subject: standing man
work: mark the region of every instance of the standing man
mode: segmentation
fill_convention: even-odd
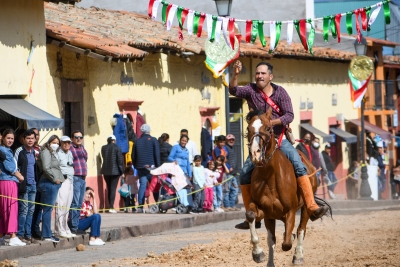
[[[271,124],[274,130],[275,136],[279,136],[286,127],[293,121],[294,115],[291,100],[285,89],[281,86],[272,83],[273,75],[273,67],[270,63],[262,62],[258,63],[256,67],[255,79],[256,83],[250,83],[245,86],[238,86],[238,77],[242,69],[242,62],[236,61],[233,66],[234,71],[229,86],[229,93],[237,97],[246,99],[250,110],[258,110],[266,113],[271,106],[272,110],[272,117]],[[302,162],[300,156],[290,142],[285,138],[283,138],[280,149],[293,164],[298,186],[307,209],[308,214],[314,218],[321,218],[329,209],[325,206],[319,207],[314,200],[314,195],[306,168]],[[250,188],[251,179],[251,175],[254,168],[249,156],[246,161],[242,170],[240,179],[243,199],[246,210],[248,209],[250,202],[251,186]],[[249,229],[249,223],[246,221],[235,226],[239,229]],[[262,227],[260,222],[256,222],[256,228]]]
[[[23,145],[16,150],[14,157],[17,163],[18,168],[25,179],[18,184],[18,198],[27,201],[18,201],[18,230],[17,235],[20,240],[27,243],[32,243],[32,222],[34,210],[35,209],[36,185],[39,178],[39,170],[36,163],[35,154],[33,147],[36,139],[35,133],[31,128],[22,134],[23,138]]]
[[[147,187],[147,183],[151,181],[152,176],[149,171],[146,167],[154,166],[156,168],[160,166],[160,151],[159,144],[156,138],[150,136],[150,126],[147,124],[143,124],[140,128],[142,134],[140,138],[136,142],[132,156],[132,163],[135,168],[138,172],[139,179],[140,185],[138,195],[138,200],[140,208],[138,208],[138,213],[144,213],[143,207],[145,195],[145,191]]]
[[[87,152],[83,146],[83,134],[81,130],[77,130],[72,133],[72,144],[70,150],[72,154],[73,158],[74,171],[73,184],[73,199],[71,205],[69,226],[72,234],[85,234],[85,232],[78,229],[80,213],[80,209],[82,206],[83,201],[86,190],[86,184],[85,179],[87,175],[87,158],[88,160]]]
[[[32,237],[36,239],[40,239],[41,237],[40,224],[42,216],[42,206],[39,204],[35,204],[34,211],[32,221],[32,230],[31,228]],[[39,130],[36,128],[32,128],[32,129],[35,133],[35,142],[33,146],[33,147],[35,154],[35,160],[37,161],[39,158],[41,148],[39,144],[40,134]],[[41,195],[41,194],[37,189],[36,191],[36,196],[35,201],[36,203],[40,203]]]
[[[187,144],[186,145],[187,150],[188,148],[189,156],[189,161],[192,169],[193,171],[193,160],[195,155],[198,155],[198,151],[195,143],[189,138],[189,140]],[[186,135],[189,137],[187,129],[182,129],[179,136]],[[180,143],[178,142],[175,144],[177,145]]]
[[[313,165],[317,170],[323,167],[321,163],[319,149],[320,145],[320,141],[318,137],[314,137],[311,148],[312,156],[312,163]],[[321,181],[321,176],[322,170],[319,170],[316,174],[318,182],[318,186],[320,185]]]
[[[384,157],[383,142],[381,141],[377,143],[378,152],[377,159],[378,163],[379,173],[378,186],[379,184],[378,193],[378,199],[383,199],[382,197],[382,193],[385,191],[386,187],[386,166],[384,163]]]
[[[336,199],[336,197],[334,193],[334,190],[337,184],[337,179],[334,172],[335,168],[334,164],[330,156],[331,150],[330,144],[328,144],[325,146],[325,150],[321,152],[321,153],[323,157],[327,172],[329,180],[328,183],[328,189],[329,195],[332,199]]]
[[[118,213],[114,208],[114,204],[116,192],[119,180],[119,179],[124,173],[123,156],[120,147],[116,143],[116,138],[114,135],[110,135],[107,139],[107,145],[104,145],[101,150],[102,159],[103,159],[101,170],[101,175],[102,173],[107,186],[109,206],[109,213]]]
[[[233,148],[235,141],[235,136],[232,134],[228,134],[226,137],[226,143],[225,147],[228,151],[228,162],[230,166],[229,174],[226,175],[229,180],[225,183],[227,183],[228,192],[226,192],[223,199],[224,207],[227,211],[237,211],[241,209],[235,207],[238,193],[238,185],[236,175],[238,171],[237,166],[237,160],[235,152]]]

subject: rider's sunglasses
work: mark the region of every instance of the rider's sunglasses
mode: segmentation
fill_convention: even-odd
[[[83,136],[74,136],[75,139],[83,139]]]

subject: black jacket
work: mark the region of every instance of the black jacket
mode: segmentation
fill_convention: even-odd
[[[326,167],[328,171],[334,171],[335,168],[332,160],[330,156],[324,151],[321,152],[321,153],[324,159]]]
[[[18,183],[18,194],[22,194],[26,193],[27,179],[27,170],[28,164],[27,151],[24,147],[18,154],[17,162],[17,166],[20,171],[21,175],[25,178],[22,182]],[[37,163],[35,159],[34,169],[35,176],[35,180],[36,184],[37,184],[40,178],[40,171]],[[35,158],[35,151],[34,151],[32,147],[32,151],[34,158]]]
[[[103,159],[103,162],[101,170],[101,174],[110,176],[113,175],[122,175],[124,172],[123,163],[123,159],[121,150],[116,144],[111,142],[106,145],[103,146],[101,150],[101,154]]]
[[[212,154],[213,146],[212,137],[208,131],[204,128],[202,128],[201,135],[201,150],[202,162],[204,163],[208,161],[208,156],[211,156]]]
[[[303,143],[299,143],[296,147],[296,149],[300,151],[305,155],[307,159],[311,161],[310,157],[309,159],[309,155],[308,151]],[[310,151],[312,154],[311,148],[310,146]]]
[[[144,169],[146,165],[155,165],[155,167],[160,167],[160,148],[157,139],[153,137],[148,134],[142,134],[140,138],[137,139],[132,155],[132,163],[136,169]]]
[[[168,157],[171,151],[172,147],[168,142],[163,142],[160,146],[160,158],[161,164],[169,162],[168,159]]]

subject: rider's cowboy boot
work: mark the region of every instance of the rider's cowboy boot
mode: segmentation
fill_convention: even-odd
[[[249,207],[250,203],[251,189],[251,185],[249,184],[247,185],[241,185],[242,196],[245,209],[247,211]],[[235,228],[243,230],[249,230],[250,228],[249,223],[246,219],[245,221],[236,225]],[[261,223],[260,222],[256,222],[255,225],[256,228],[260,228],[261,227]]]
[[[298,178],[297,179],[297,183],[306,206],[308,215],[309,215],[311,220],[314,221],[320,218],[327,212],[329,208],[326,206],[319,207],[316,203],[314,199],[314,196],[311,184],[308,175],[305,175]]]

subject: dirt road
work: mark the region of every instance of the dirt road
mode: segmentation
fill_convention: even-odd
[[[353,215],[342,215],[334,216],[334,221],[325,218],[322,222],[309,222],[306,237],[304,242],[305,266],[400,266],[400,210],[393,211],[378,211]],[[92,262],[97,266],[202,266],[206,267],[213,266],[266,266],[266,263],[257,264],[252,261],[250,239],[250,233],[246,231],[240,231],[231,229],[233,231],[221,231],[202,233],[185,233],[178,236],[170,236],[171,239],[190,240],[195,235],[200,235],[205,239],[216,239],[216,241],[208,244],[191,244],[177,252],[158,254],[149,251],[147,258],[127,258],[110,260],[105,262]],[[281,248],[283,228],[283,224],[277,224],[277,247],[275,251],[275,266],[290,266],[294,249],[288,252],[283,252]],[[259,231],[262,249],[267,252],[266,235],[266,230]]]

